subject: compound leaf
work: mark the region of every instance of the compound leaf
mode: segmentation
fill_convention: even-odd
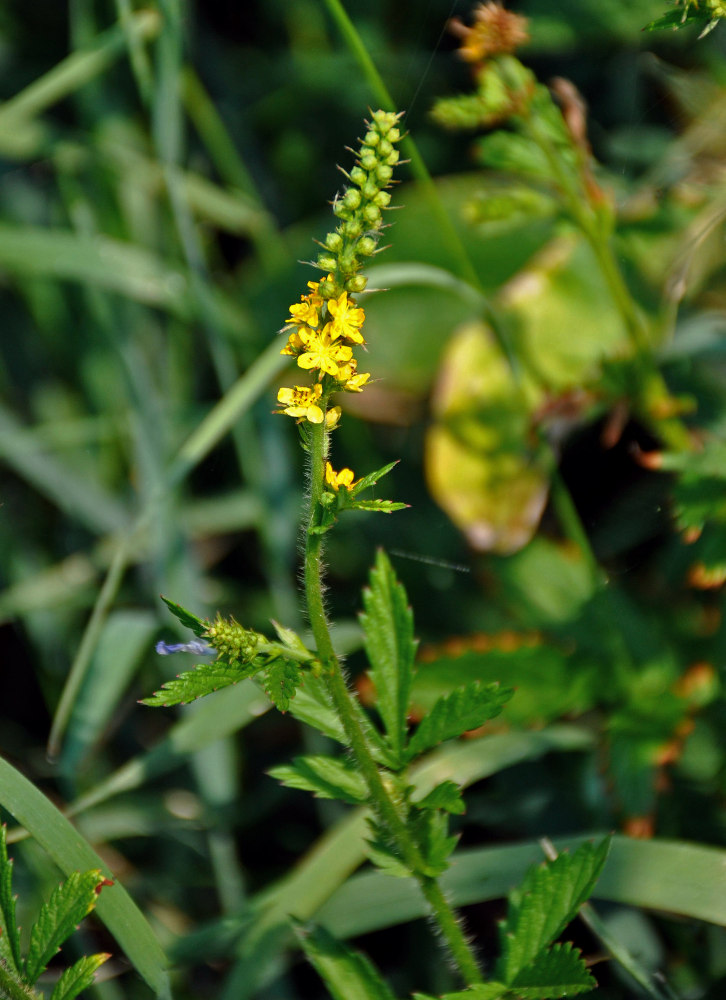
[[[321,928],[308,929],[303,925],[296,921],[295,930],[301,945],[307,957],[321,977],[334,1000],[395,1000],[394,995],[373,965],[364,955],[332,937],[328,932]]]
[[[161,595],[161,599],[166,605],[170,611],[185,627],[190,629],[193,633],[199,637],[203,636],[209,626],[209,622],[205,621],[201,619],[178,604]]]
[[[453,814],[463,814],[466,810],[459,786],[451,780],[446,780],[436,786],[423,798],[414,803],[417,809],[428,809],[433,810],[442,809]]]
[[[512,983],[523,969],[532,964],[537,956],[556,939],[591,893],[602,869],[610,846],[610,837],[596,845],[586,841],[572,855],[565,853],[559,855],[556,859],[530,869],[519,887],[510,893],[507,917],[500,925],[500,935],[502,954],[495,967],[495,977],[508,984]]]
[[[64,941],[75,931],[78,924],[95,906],[100,889],[108,881],[98,869],[85,872],[72,872],[65,881],[58,886],[42,906],[38,917],[32,928],[24,970],[25,977],[30,983],[34,982],[57,952]]]
[[[167,707],[179,704],[186,704],[217,690],[236,683],[257,673],[264,667],[264,663],[256,661],[246,664],[230,665],[223,661],[217,661],[196,665],[191,671],[183,672],[174,679],[164,683],[161,688],[151,696],[141,700],[141,704],[153,707]]]
[[[291,764],[278,766],[271,769],[269,774],[288,787],[310,791],[318,798],[337,799],[357,806],[367,801],[368,793],[364,780],[347,760],[325,756],[301,756],[294,759]]]
[[[104,952],[93,955],[83,957],[64,971],[55,985],[50,1000],[73,1000],[81,992],[92,984],[97,970],[110,956]]]
[[[551,949],[541,952],[530,965],[520,971],[510,985],[513,994],[522,1000],[545,1000],[570,996],[589,991],[596,987],[597,983],[588,970],[579,951],[568,942],[555,944]]]
[[[286,712],[295,696],[298,688],[303,678],[303,673],[300,667],[296,662],[279,658],[271,662],[265,669],[263,686],[269,698],[281,712]]]
[[[377,693],[377,707],[383,721],[394,758],[401,762],[407,727],[406,721],[413,671],[413,661],[417,644],[413,636],[413,616],[403,587],[397,580],[388,558],[380,549],[370,576],[370,587],[363,590],[364,612],[360,616],[365,635],[364,645],[371,667],[370,676]]]
[[[4,824],[0,829],[0,956],[13,971],[19,971],[22,965],[20,950],[20,941],[16,918],[15,898],[12,892],[12,876],[13,862],[8,858],[6,839],[6,828]]]
[[[405,761],[409,761],[440,743],[476,728],[500,713],[504,705],[513,695],[513,690],[501,687],[497,682],[485,684],[475,681],[471,684],[457,689],[437,701],[431,710],[423,719],[409,742],[405,752]]]

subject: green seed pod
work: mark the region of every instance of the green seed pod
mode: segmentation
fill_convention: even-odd
[[[386,138],[390,143],[394,143],[400,140],[400,131],[397,127],[392,127],[388,132]]]
[[[385,160],[385,164],[389,166],[394,166],[398,163],[400,158],[400,154],[398,150],[394,149],[388,156]]]
[[[338,232],[328,233],[326,237],[325,244],[328,249],[334,253],[338,253],[342,249],[343,243],[343,238]]]
[[[393,151],[393,147],[391,143],[388,139],[383,139],[380,143],[378,149],[379,158],[384,159]]]
[[[385,191],[379,191],[373,200],[375,205],[381,208],[387,207],[391,200],[391,194]]]
[[[351,210],[346,205],[343,199],[336,199],[333,204],[333,212],[338,218],[347,219],[351,217]]]
[[[357,166],[351,170],[350,177],[352,182],[360,187],[364,185],[367,179],[367,174],[361,167]]]
[[[350,219],[341,227],[341,232],[346,238],[355,239],[359,238],[364,233],[364,224],[358,219]],[[366,213],[366,207],[363,210],[364,217]]]
[[[379,144],[380,140],[380,134],[372,128],[366,134],[364,138],[364,143],[366,146],[375,147]]]
[[[393,172],[392,167],[382,163],[376,167],[376,177],[379,182],[384,185],[391,180]]]
[[[374,201],[374,200],[379,192],[379,185],[373,177],[370,177],[362,187],[361,192],[365,201]]]
[[[375,170],[378,164],[378,159],[372,151],[366,154],[362,154],[360,160],[360,165],[362,169],[368,172],[371,172]]]

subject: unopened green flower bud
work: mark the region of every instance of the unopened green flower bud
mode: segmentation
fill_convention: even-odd
[[[372,128],[366,134],[364,139],[364,143],[366,146],[375,147],[379,144],[380,140],[380,134]]]
[[[344,224],[341,229],[344,236],[352,239],[356,239],[362,235],[364,230],[363,223],[357,219],[351,219]],[[366,216],[367,207],[363,209],[363,215]]]
[[[367,286],[368,280],[364,275],[357,274],[346,281],[345,290],[353,294],[357,294],[363,292]]]
[[[377,243],[375,239],[371,237],[362,237],[356,245],[356,252],[363,256],[371,256],[376,251]]]
[[[367,179],[367,174],[361,167],[357,166],[351,170],[350,177],[352,182],[360,187],[364,185]]]
[[[346,205],[343,199],[336,199],[333,204],[333,213],[339,218],[346,219],[350,217],[351,211]]]
[[[325,246],[331,251],[335,253],[339,252],[343,245],[343,238],[338,232],[333,232],[326,235]]]
[[[379,208],[376,204],[369,204],[364,207],[362,213],[365,220],[372,226],[376,226],[381,221],[381,212]]]
[[[385,159],[385,164],[389,166],[393,166],[397,164],[400,158],[400,154],[398,150],[394,149]]]
[[[375,170],[378,164],[378,160],[375,154],[371,150],[371,152],[361,154],[360,165],[362,169],[368,172]]]
[[[343,202],[346,208],[353,210],[357,209],[361,202],[361,192],[356,188],[348,188],[343,197]]]
[[[362,187],[361,192],[366,201],[373,201],[375,198],[379,190],[379,186],[373,178],[369,178]]]
[[[388,183],[391,179],[393,172],[392,167],[383,164],[379,164],[376,169],[376,179],[382,184]]]
[[[388,132],[386,138],[391,144],[400,140],[400,131],[397,127],[392,127]]]
[[[337,261],[335,257],[320,253],[317,258],[317,266],[322,270],[326,272],[331,272],[336,269]]]
[[[391,194],[385,191],[379,191],[373,200],[375,205],[381,208],[385,208],[389,204],[391,200]]]
[[[379,157],[382,159],[388,156],[393,151],[393,147],[391,143],[386,139],[382,139],[379,145],[378,150]]]

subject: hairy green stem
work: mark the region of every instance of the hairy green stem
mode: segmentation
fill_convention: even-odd
[[[304,577],[308,615],[329,693],[344,729],[357,764],[366,783],[372,807],[395,841],[407,866],[416,879],[465,982],[470,985],[483,981],[475,956],[464,934],[460,923],[445,897],[436,879],[425,874],[422,855],[406,825],[404,817],[385,786],[384,779],[370,751],[365,733],[359,719],[338,658],[334,650],[325,613],[322,592],[322,535],[312,530],[319,524],[327,447],[327,434],[325,423],[310,426],[310,502],[306,541]]]

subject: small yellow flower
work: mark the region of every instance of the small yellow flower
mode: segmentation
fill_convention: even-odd
[[[337,425],[341,417],[342,411],[340,406],[334,406],[327,410],[325,417],[325,422],[327,430],[333,430]]]
[[[283,387],[278,390],[277,400],[284,408],[280,412],[298,419],[306,419],[310,422],[316,424],[322,423],[324,418],[323,410],[318,404],[322,391],[322,387],[319,382],[310,387],[295,386],[291,387]]]
[[[345,468],[338,472],[333,469],[330,462],[326,462],[325,471],[325,482],[337,493],[342,485],[345,490],[349,490],[357,483],[354,480],[354,473],[350,468]]]
[[[300,337],[305,351],[297,357],[297,365],[305,369],[320,369],[320,379],[323,372],[334,377],[338,377],[339,365],[348,362],[352,356],[352,349],[346,345],[341,344],[332,340],[329,330],[330,324],[326,324],[321,333],[311,330],[300,330]]]
[[[356,373],[347,379],[343,387],[346,391],[353,392],[361,392],[364,386],[370,378],[370,373]]]
[[[299,326],[304,325],[315,329],[320,323],[320,310],[324,301],[318,290],[320,282],[308,282],[308,287],[312,288],[310,294],[302,295],[300,303],[294,304],[289,307],[290,316],[286,322]]]
[[[279,352],[283,355],[297,356],[304,350],[304,346],[299,334],[297,331],[293,331],[289,336],[286,346]]]
[[[333,318],[332,329],[332,338],[342,337],[357,343],[364,344],[365,341],[360,331],[365,319],[365,314],[363,309],[356,306],[354,302],[348,299],[348,293],[344,291],[337,299],[330,299],[328,303],[328,311]]]

